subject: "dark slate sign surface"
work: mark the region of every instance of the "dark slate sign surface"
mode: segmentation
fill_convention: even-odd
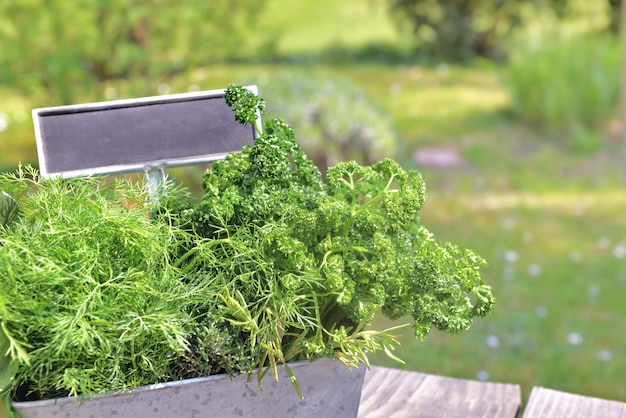
[[[150,170],[171,166],[210,162],[224,157],[227,153],[240,150],[245,145],[253,142],[255,135],[254,127],[241,125],[235,121],[233,111],[224,103],[224,90],[209,91],[84,104],[34,109],[33,114],[41,174],[46,177],[59,176],[68,177]],[[249,90],[256,92],[256,86],[247,86]]]

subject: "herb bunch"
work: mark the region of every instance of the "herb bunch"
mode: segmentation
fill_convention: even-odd
[[[425,338],[432,327],[453,333],[468,329],[475,317],[484,316],[493,309],[494,296],[479,274],[486,262],[472,251],[437,241],[418,219],[425,200],[425,186],[418,172],[404,169],[389,158],[367,167],[345,161],[329,168],[325,178],[297,144],[294,131],[279,118],[265,121],[262,134],[255,121],[264,108],[264,101],[241,87],[230,85],[224,97],[240,123],[253,124],[259,133],[254,144],[217,162],[203,175],[204,197],[193,204],[184,190],[170,184],[166,194],[159,196],[160,208],[145,207],[147,192],[143,186],[120,180],[111,182],[93,178],[42,180],[34,169],[20,167],[15,174],[0,174],[0,208],[0,395],[5,399],[45,399],[68,395],[91,396],[99,393],[129,390],[141,385],[221,373],[235,374],[257,372],[259,381],[269,372],[277,378],[277,364],[283,364],[302,397],[287,362],[329,356],[353,367],[368,362],[368,353],[382,350],[395,359],[392,351],[399,343],[393,331],[371,329],[378,312],[392,319],[411,317],[416,338]]]
[[[203,176],[204,195],[201,202],[178,212],[178,221],[197,238],[178,261],[188,276],[207,287],[207,317],[220,319],[242,331],[240,335],[254,351],[254,361],[260,371],[276,371],[276,365],[290,360],[334,356],[350,366],[368,362],[366,353],[384,349],[389,355],[398,342],[389,330],[370,330],[375,315],[380,312],[393,319],[411,316],[416,337],[424,339],[432,327],[449,332],[467,330],[475,317],[486,315],[495,305],[491,289],[481,278],[480,269],[486,262],[470,250],[438,242],[418,220],[425,198],[424,184],[418,171],[407,171],[389,158],[370,166],[361,166],[353,162],[342,162],[328,169],[326,180],[297,144],[293,130],[279,118],[265,123],[254,144],[214,164]],[[258,113],[263,112],[263,102],[243,87],[230,85],[226,92],[227,104],[233,108],[237,122],[254,124]]]
[[[30,168],[21,169],[15,174],[0,175],[0,188],[10,193],[19,203],[23,214],[8,225],[0,228],[0,359],[9,365],[3,389],[20,399],[45,399],[70,395],[91,395],[104,392],[128,390],[138,386],[176,378],[173,365],[176,356],[187,351],[191,318],[186,308],[192,290],[180,282],[178,272],[171,265],[168,249],[175,235],[166,224],[149,222],[143,205],[144,195],[140,187],[121,181],[109,183],[97,179],[43,180]]]

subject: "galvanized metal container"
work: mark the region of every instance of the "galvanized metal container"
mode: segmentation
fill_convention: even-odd
[[[278,417],[353,418],[357,416],[364,376],[366,368],[350,369],[335,359],[324,358],[309,362],[298,362],[289,365],[296,377],[305,399],[300,399],[283,367],[279,367],[279,380],[275,381],[269,374],[262,381],[263,391],[259,387],[256,375],[248,382],[248,376],[242,375],[231,379],[225,374],[140,387],[130,392],[99,395],[80,403],[74,397],[30,402],[13,402],[13,408],[24,418],[148,418],[264,417]]]

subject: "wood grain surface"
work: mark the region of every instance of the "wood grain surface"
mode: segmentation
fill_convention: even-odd
[[[538,387],[534,387],[531,393],[524,413],[523,418],[565,417],[596,418],[626,418],[626,403],[579,395]]]
[[[359,418],[443,417],[450,418],[506,417],[511,418],[516,417],[521,403],[521,391],[519,385],[458,379],[386,368],[374,367],[366,373],[359,411]]]

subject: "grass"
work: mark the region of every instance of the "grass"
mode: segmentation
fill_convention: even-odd
[[[451,376],[478,378],[521,384],[524,394],[528,395],[532,386],[537,385],[594,396],[625,400],[626,390],[620,379],[626,371],[626,363],[622,355],[626,347],[626,325],[623,321],[624,309],[622,295],[626,287],[626,241],[622,232],[626,227],[626,221],[621,215],[626,199],[623,193],[616,192],[552,193],[480,193],[472,195],[431,195],[423,214],[423,220],[441,239],[452,240],[474,248],[490,261],[490,268],[485,271],[485,278],[491,284],[498,299],[495,314],[477,322],[469,333],[452,336],[434,332],[426,342],[415,342],[408,336],[404,338],[401,355],[407,362],[406,368]],[[396,365],[378,355],[373,362],[390,366]]]
[[[463,378],[482,378],[521,385],[527,397],[533,384],[588,395],[626,401],[626,386],[622,380],[626,372],[626,307],[622,299],[626,285],[626,235],[623,144],[613,138],[592,154],[571,149],[562,137],[522,125],[508,115],[509,98],[500,81],[500,68],[488,65],[468,67],[406,64],[372,59],[336,60],[326,52],[333,45],[342,44],[349,49],[366,49],[369,42],[392,43],[404,51],[406,42],[389,31],[389,22],[378,12],[369,13],[359,0],[336,2],[324,0],[297,13],[281,6],[285,0],[271,0],[276,21],[269,29],[281,31],[281,52],[298,56],[283,63],[220,65],[199,69],[168,82],[172,92],[186,91],[190,86],[204,89],[221,88],[230,82],[271,75],[287,65],[312,73],[325,73],[341,76],[362,86],[393,116],[402,139],[397,156],[406,166],[415,166],[411,154],[422,145],[456,147],[467,162],[463,167],[449,169],[421,168],[430,191],[423,217],[425,224],[440,238],[475,248],[491,265],[484,273],[499,299],[493,315],[477,322],[469,333],[452,336],[435,333],[424,343],[405,338],[398,354],[408,362],[404,367],[377,356],[373,363]],[[10,148],[6,133],[0,133],[0,168],[14,167],[20,159],[33,161],[34,138],[29,120],[11,134]],[[27,112],[29,102],[8,92],[0,103],[0,113]],[[132,97],[132,82],[112,84],[121,97]],[[349,34],[333,28],[346,26],[348,6],[354,8]],[[376,36],[366,36],[366,28],[376,28]],[[322,20],[324,31],[316,31],[316,24]]]
[[[505,76],[506,82],[515,98],[512,104],[513,111],[527,121],[559,131],[592,130],[605,123],[608,115],[614,114],[619,97],[620,63],[622,49],[618,37],[595,33],[573,36],[560,35],[558,31],[544,37],[541,43],[527,42],[514,49],[511,55],[511,61]],[[572,86],[587,86],[584,88],[572,88]]]
[[[349,49],[358,48],[371,43],[398,43],[399,36],[392,23],[387,17],[384,4],[377,1],[353,1],[334,2],[326,0],[311,2],[303,2],[296,7],[284,7],[288,3],[283,0],[269,0],[267,8],[260,17],[261,30],[278,34],[279,38],[276,47],[276,53],[283,55],[300,56],[304,54],[315,54],[324,49],[341,47]],[[345,30],[346,25],[350,25],[350,30]],[[286,33],[289,36],[279,36]]]

